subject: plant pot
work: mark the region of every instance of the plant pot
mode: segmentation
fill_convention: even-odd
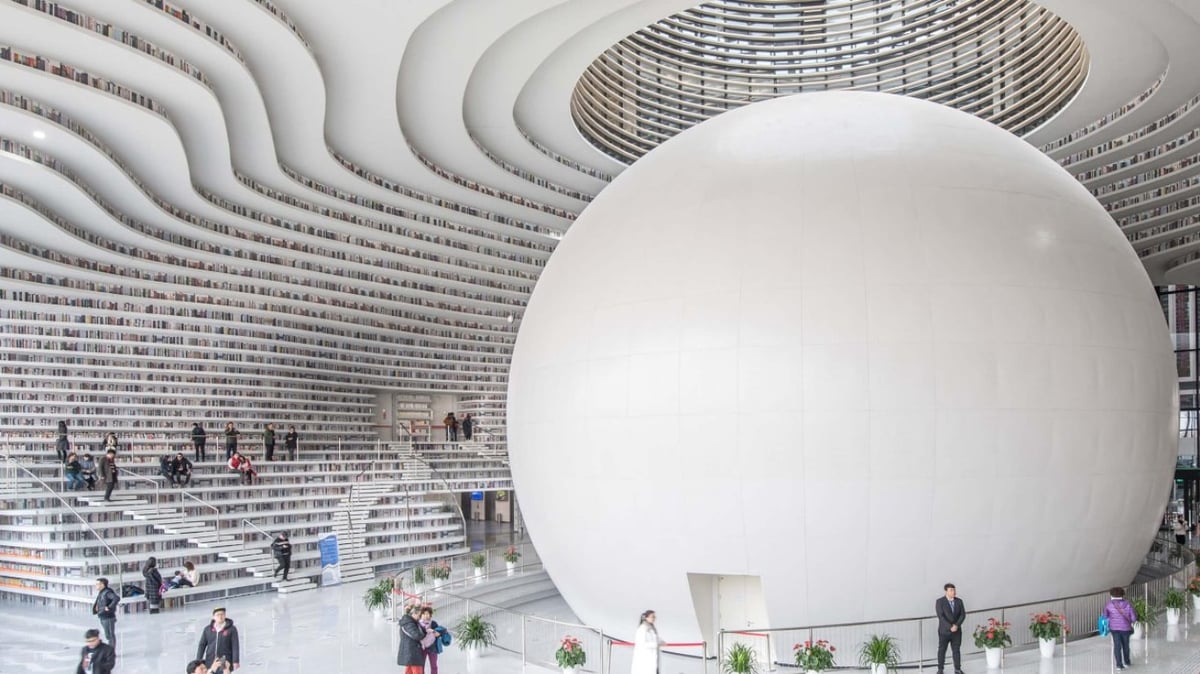
[[[576,667],[561,667],[562,674],[578,674],[580,668]]]
[[[435,578],[433,581],[433,589],[436,590],[440,589],[445,583],[445,580],[440,578]]]
[[[478,646],[472,646],[465,649],[467,658],[468,668],[473,668],[477,661],[483,654],[485,648]]]
[[[1146,637],[1144,623],[1139,621],[1134,623],[1133,630],[1132,639],[1141,639]]]
[[[1056,641],[1055,639],[1049,639],[1039,638],[1039,649],[1042,658],[1053,658],[1055,649]]]
[[[1193,612],[1200,615],[1200,595],[1191,595],[1193,606]]]
[[[425,585],[422,583],[414,583],[413,588],[413,594],[420,595],[424,593],[425,589]]]
[[[482,579],[484,572],[484,568],[477,567],[473,569],[475,579]]]
[[[505,564],[507,575],[510,576],[514,575],[515,571],[516,563],[514,562],[510,562],[506,561]]]
[[[987,669],[996,669],[1000,668],[1002,659],[1003,648],[995,647],[984,647]]]
[[[1178,625],[1181,617],[1182,609],[1178,608],[1167,608],[1166,611],[1168,625]]]
[[[877,664],[871,664],[870,667],[871,674],[888,674],[887,664]]]

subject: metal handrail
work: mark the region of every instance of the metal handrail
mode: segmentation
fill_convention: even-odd
[[[123,583],[124,563],[115,551],[78,511],[47,483],[29,469],[19,463],[18,459],[6,454],[4,457],[11,466],[25,473],[62,504],[96,539],[113,558],[117,565],[117,577],[119,592],[123,597]]]
[[[184,489],[179,492],[183,497],[191,498],[202,506],[212,510],[217,516],[214,518],[216,533],[219,539],[221,526],[220,525],[220,516],[221,512],[219,508],[199,498]],[[183,503],[181,498],[181,507],[183,507]]]
[[[431,477],[432,477],[442,484],[446,492],[452,495],[456,493],[450,486],[447,480],[441,476],[441,473],[434,468],[420,456],[414,455],[412,458],[423,465],[430,470]],[[466,521],[465,514],[461,507],[460,499],[453,499],[453,504],[459,515],[465,531]]]
[[[754,632],[767,633],[768,640],[772,634],[786,632],[808,632],[808,640],[815,640],[814,632],[848,628],[858,628],[872,626],[916,623],[919,645],[924,646],[924,623],[932,619],[932,615],[876,621],[865,621],[791,627],[774,627],[755,629]],[[1160,578],[1168,578],[1194,567],[1197,560],[1196,555],[1189,549],[1163,536],[1156,536],[1151,549],[1147,551],[1145,558],[1148,559],[1164,546],[1168,548],[1175,547],[1170,556],[1179,557],[1179,564],[1169,573]],[[1003,622],[1005,612],[1017,609],[1026,610],[1032,606],[1062,603],[1065,611],[1067,602],[1088,599],[1108,591],[1100,590],[1091,592],[1009,605],[970,610],[970,614],[999,613]],[[747,630],[720,629],[717,635],[717,658],[722,657],[726,636],[742,634]],[[1143,591],[1149,604],[1150,584],[1159,578],[1136,583],[1131,583],[1129,587]],[[926,655],[922,649],[913,663],[919,670],[923,668]],[[1082,638],[1090,635],[1089,629],[1074,633],[1075,638]],[[1065,632],[1061,638],[1064,650],[1067,646],[1067,635]]]
[[[261,534],[273,540],[275,535],[259,527],[249,520],[244,518],[240,521],[241,529],[242,543],[244,548],[246,541],[246,534],[245,530],[247,525],[259,532]]]
[[[161,504],[161,484],[157,481],[146,477],[117,465],[118,474],[122,472],[131,476],[135,479],[150,483],[154,486],[155,494],[155,513],[159,515]]]

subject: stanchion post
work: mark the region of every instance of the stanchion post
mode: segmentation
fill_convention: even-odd
[[[703,674],[708,674],[707,641],[701,641],[702,654],[703,670]]]
[[[526,642],[527,633],[526,632],[526,618],[523,614],[521,617],[521,653],[522,671],[526,670],[527,663]]]
[[[923,673],[923,665],[924,661],[923,650],[924,643],[923,634],[923,628],[924,620],[918,620],[918,671]]]

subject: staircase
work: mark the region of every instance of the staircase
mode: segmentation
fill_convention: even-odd
[[[126,494],[114,494],[111,501],[104,501],[102,494],[79,496],[79,500],[94,510],[119,511],[135,520],[144,521],[158,532],[174,536],[185,537],[189,543],[236,564],[240,564],[256,578],[272,578],[275,566],[273,556],[261,547],[244,545],[238,533],[219,532],[216,527],[196,521],[188,521],[185,511],[169,506],[157,508],[145,498]],[[287,581],[275,580],[270,584],[282,594],[315,589],[317,585],[307,578],[292,578]]]
[[[332,530],[337,535],[339,563],[342,583],[374,578],[375,572],[365,548],[366,521],[372,508],[384,495],[395,491],[395,483],[377,483],[357,483],[353,485],[348,496],[339,501],[339,510],[334,513]]]

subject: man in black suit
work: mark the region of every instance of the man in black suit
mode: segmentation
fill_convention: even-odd
[[[945,595],[937,600],[935,604],[935,612],[938,619],[938,674],[943,674],[947,647],[951,646],[955,674],[962,674],[961,665],[961,650],[962,635],[961,626],[965,619],[966,613],[963,601],[956,598],[956,589],[953,583],[946,583],[944,587]]]

